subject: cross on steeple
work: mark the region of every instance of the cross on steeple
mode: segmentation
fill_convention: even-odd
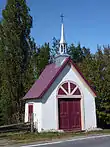
[[[60,17],[61,17],[61,21],[63,24],[63,21],[64,15],[62,13]]]

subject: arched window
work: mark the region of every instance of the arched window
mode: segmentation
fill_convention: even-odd
[[[63,52],[63,45],[61,45],[61,52]]]
[[[58,96],[67,96],[65,95],[69,96],[67,95],[72,96],[77,96],[81,97],[81,93],[79,87],[77,85],[70,81],[64,83],[59,87],[58,92]]]

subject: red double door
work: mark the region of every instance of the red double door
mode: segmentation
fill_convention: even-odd
[[[58,100],[59,106],[59,129],[62,129],[66,131],[72,131],[81,130],[81,110],[80,105],[80,101],[79,97],[78,99],[66,98],[68,99],[62,98],[64,99],[60,99]]]

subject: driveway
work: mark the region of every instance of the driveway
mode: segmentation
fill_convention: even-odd
[[[95,136],[85,137],[77,138],[69,140],[65,140],[61,141],[53,142],[38,144],[30,145],[20,146],[23,147],[110,147],[110,135],[105,135],[101,136]]]

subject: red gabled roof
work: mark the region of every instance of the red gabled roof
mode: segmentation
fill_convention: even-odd
[[[54,81],[64,68],[68,63],[72,63],[72,64],[84,80],[93,92],[96,96],[96,94],[87,81],[82,74],[78,68],[72,61],[70,58],[71,57],[68,57],[61,66],[57,67],[55,64],[55,63],[50,64],[46,66],[46,67],[41,74],[38,80],[37,79],[31,88],[24,97],[23,99],[39,98],[43,98],[42,97],[45,93],[50,87]]]

